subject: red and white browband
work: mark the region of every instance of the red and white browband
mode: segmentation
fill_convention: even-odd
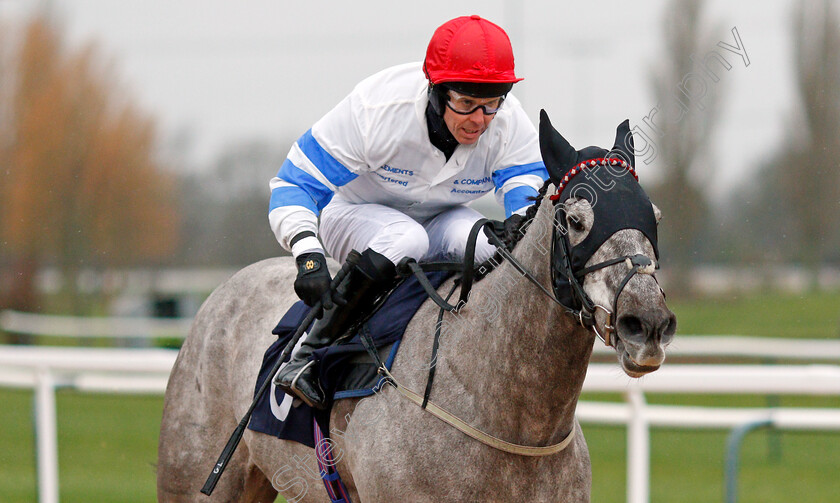
[[[559,199],[560,195],[564,188],[572,178],[586,169],[598,166],[617,166],[619,165],[623,168],[627,169],[638,182],[638,177],[633,166],[626,161],[614,158],[595,158],[580,163],[567,172],[560,182],[557,187],[556,193],[549,197],[550,200],[555,201]]]

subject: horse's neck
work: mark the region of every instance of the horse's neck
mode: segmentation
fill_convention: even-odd
[[[496,431],[517,437],[515,441],[533,444],[559,441],[573,426],[574,411],[584,379],[593,341],[592,334],[582,328],[509,263],[505,262],[474,287],[469,302],[457,315],[459,330],[455,330],[450,347],[457,352],[449,366],[477,408],[487,410],[478,412],[482,423]],[[550,291],[551,210],[546,203],[514,251],[514,256]]]

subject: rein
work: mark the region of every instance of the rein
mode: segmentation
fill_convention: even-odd
[[[426,388],[422,397],[397,381],[380,359],[367,333],[362,332],[362,339],[367,350],[377,363],[379,373],[383,376],[385,383],[392,385],[399,393],[437,418],[472,438],[490,447],[512,454],[535,457],[555,454],[562,451],[573,441],[575,434],[575,427],[558,443],[546,446],[530,446],[508,442],[476,428],[429,400],[435,373],[437,354],[442,325],[441,321],[445,311],[456,311],[465,304],[469,296],[474,276],[474,254],[478,232],[487,226],[493,227],[494,222],[487,219],[481,219],[474,224],[469,235],[464,263],[443,262],[419,264],[411,259],[402,261],[397,270],[414,274],[428,295],[440,308],[433,344],[433,351]],[[463,271],[460,281],[461,291],[460,300],[457,305],[452,305],[447,302],[458,285],[454,285],[446,299],[442,298],[432,286],[424,272],[435,270],[456,270],[459,265]],[[558,301],[553,294],[538,281],[534,275],[510,254],[502,240],[493,232],[486,233],[490,241],[497,246],[497,251],[547,296],[569,312],[571,310]]]

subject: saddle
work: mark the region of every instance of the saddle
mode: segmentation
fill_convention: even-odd
[[[395,357],[407,325],[428,296],[426,289],[415,276],[410,276],[397,286],[384,301],[379,309],[368,318],[355,334],[346,334],[338,344],[317,350],[313,354],[319,369],[321,382],[327,394],[334,401],[347,398],[358,398],[373,395],[382,384],[384,379],[377,371],[377,364],[368,353],[362,335],[369,336],[379,354],[379,358],[389,370]],[[259,398],[247,429],[298,442],[314,448],[314,418],[324,431],[329,431],[329,410],[319,411],[302,404],[298,407],[291,407],[292,398],[273,386]],[[272,332],[279,338],[266,350],[254,391],[259,390],[265,380],[273,377],[270,373],[281,353],[309,311],[309,307],[299,300],[286,312]],[[436,288],[453,275],[453,271],[434,271],[427,274],[431,286]]]

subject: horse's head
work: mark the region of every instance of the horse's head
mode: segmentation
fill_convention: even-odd
[[[664,295],[653,274],[658,265],[657,226],[661,215],[638,183],[634,168],[633,145],[628,120],[619,125],[614,147],[610,150],[594,147],[575,150],[552,126],[543,110],[540,123],[540,142],[542,155],[557,193],[551,198],[555,204],[554,233],[552,240],[552,280],[556,298],[579,314],[581,323],[592,327],[608,346],[613,346],[624,371],[633,378],[657,370],[665,358],[665,350],[676,330],[676,317],[666,306]]]

